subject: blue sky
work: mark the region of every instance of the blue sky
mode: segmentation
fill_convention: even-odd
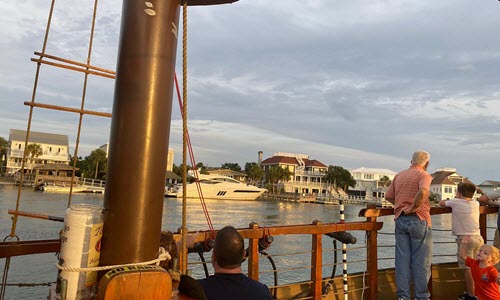
[[[196,160],[210,166],[219,166],[225,162],[245,163],[257,160],[257,151],[264,151],[264,159],[279,151],[308,154],[328,165],[340,165],[349,169],[361,167],[386,168],[398,171],[407,167],[413,150],[424,149],[431,153],[431,173],[437,168],[452,167],[477,184],[488,179],[499,180],[500,120],[500,2],[494,0],[472,1],[461,0],[345,1],[241,0],[231,5],[189,8],[188,73],[189,86],[188,119]],[[22,102],[31,100],[36,65],[30,61],[34,51],[41,50],[50,0],[5,1],[0,0],[0,51],[0,136],[8,138],[9,128],[26,129],[29,109]],[[87,46],[93,0],[57,2],[46,53],[83,62],[87,56]],[[121,0],[100,0],[91,64],[103,68],[115,70],[121,9]],[[43,66],[36,98],[37,102],[78,107],[82,92],[83,75]],[[68,134],[71,145],[75,143],[78,115],[35,109],[32,130]],[[110,120],[96,117],[84,117],[80,155],[84,155],[108,141]],[[86,109],[111,112],[114,80],[90,77],[86,103]],[[180,163],[182,139],[179,108],[174,97],[170,143],[176,154],[176,163]],[[181,73],[181,53],[179,44],[177,72]]]

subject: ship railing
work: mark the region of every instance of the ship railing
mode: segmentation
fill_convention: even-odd
[[[325,288],[334,282],[333,293],[338,297],[343,294],[341,277],[343,261],[338,260],[332,264],[332,257],[339,253],[343,249],[328,247],[329,238],[323,234],[329,232],[347,231],[358,237],[358,244],[350,245],[346,248],[349,284],[348,293],[357,299],[378,299],[382,299],[379,294],[389,291],[394,292],[394,282],[389,282],[384,278],[394,274],[394,231],[387,231],[379,226],[381,218],[386,222],[391,222],[394,214],[393,208],[370,208],[361,210],[359,216],[365,218],[366,222],[332,223],[324,223],[316,221],[309,225],[270,227],[263,228],[254,223],[247,229],[239,229],[248,244],[257,249],[248,259],[247,270],[249,277],[258,280],[264,280],[272,292],[280,290],[278,299],[320,299],[325,296]],[[458,274],[463,273],[456,264],[456,242],[451,233],[451,221],[433,225],[435,252],[433,259],[435,263],[450,263],[439,270],[448,269]],[[258,243],[267,233],[275,236],[275,243],[279,243],[279,235],[310,235],[312,243],[303,247],[303,251],[294,251],[286,253],[273,253],[272,247],[264,254],[258,252]],[[306,274],[308,278],[304,279],[301,283],[304,294],[300,297],[292,292],[291,286],[297,287],[297,283],[292,280],[288,282],[280,277],[280,284],[273,284],[269,282],[275,274],[284,275],[288,273],[297,273]],[[481,215],[480,219],[481,233],[485,241],[492,241],[487,239],[487,231],[495,227],[487,227],[487,215],[498,212],[496,208],[488,207],[480,207]],[[270,256],[277,261],[281,259],[295,262],[272,270],[266,260]],[[431,215],[451,214],[451,208],[431,207]],[[439,278],[435,278],[435,282],[429,286],[437,293],[443,293],[443,288]],[[446,282],[455,285],[463,285],[463,279],[460,275]],[[386,235],[392,237],[380,241],[377,235]],[[339,271],[329,276],[328,271],[335,267]],[[189,265],[195,268],[203,262],[194,262]],[[434,266],[433,275],[438,272]],[[297,256],[301,257],[302,261],[297,261]]]
[[[312,224],[262,227],[255,223],[251,223],[248,228],[239,229],[248,247],[248,257],[245,263],[245,272],[253,279],[264,281],[270,288],[272,292],[277,294],[278,299],[322,299],[328,291],[337,297],[343,294],[342,285],[342,266],[346,265],[348,270],[348,294],[355,299],[382,299],[379,294],[389,291],[394,291],[394,283],[383,282],[393,270],[394,251],[387,251],[394,246],[394,238],[380,240],[381,235],[391,236],[395,233],[384,229],[383,224],[392,221],[394,211],[389,208],[367,208],[360,211],[359,216],[362,221],[341,223],[324,223],[316,220]],[[8,242],[0,243],[0,258],[45,253],[57,252],[60,248],[59,240],[43,240],[45,241]],[[335,258],[342,250],[339,242],[325,235],[326,233],[347,231],[357,237],[358,243],[345,247],[347,262]],[[287,242],[285,238],[292,237],[290,244],[300,244],[292,241],[294,236],[310,236],[309,243],[303,243],[286,253],[275,253],[273,246],[278,243]],[[490,241],[488,232],[495,227],[487,227],[487,215],[497,213],[497,208],[481,206],[480,211],[481,234],[485,241]],[[434,225],[434,231],[443,231],[442,235],[448,238],[444,241],[433,240],[435,244],[447,243],[454,244],[454,239],[449,231],[450,222],[444,222],[441,229]],[[445,256],[451,261],[456,261],[456,247],[449,247],[449,251],[445,253],[437,253],[433,260],[441,262]],[[262,239],[267,236],[274,236],[274,242],[263,252],[259,245]],[[431,215],[450,214],[451,208],[431,207]],[[211,233],[208,231],[199,233],[196,242],[203,242],[211,237]],[[202,262],[197,262],[190,253],[190,269],[198,269]],[[279,283],[269,283],[275,274],[280,276],[288,274],[285,281],[281,276]],[[268,259],[273,258],[276,263],[276,268],[271,268]],[[439,286],[430,285],[438,294]],[[302,275],[302,279],[297,283],[298,274]],[[330,243],[337,243],[339,247],[332,247]],[[176,239],[180,238],[180,234],[173,234]],[[390,267],[384,268],[386,261]],[[457,265],[449,268],[458,269]],[[462,281],[459,277],[454,281]],[[282,264],[287,261],[292,263]],[[463,281],[457,283],[463,285]]]

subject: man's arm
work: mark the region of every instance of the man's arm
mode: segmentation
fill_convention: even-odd
[[[424,187],[420,187],[420,188],[416,195],[415,196],[413,203],[413,205],[409,208],[405,210],[406,215],[407,214],[415,212],[422,204],[425,198],[426,199],[427,199],[429,195],[429,191],[428,189]]]
[[[449,200],[441,200],[439,203],[440,206],[443,207],[447,207],[446,202]]]
[[[392,203],[393,204],[395,204],[395,199],[393,197],[385,196],[385,200],[386,200]]]
[[[489,206],[495,207],[499,207],[500,205],[498,203],[491,201],[487,195],[488,194],[484,194],[480,196],[478,200],[479,202],[485,204]]]

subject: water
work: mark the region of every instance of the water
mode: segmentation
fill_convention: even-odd
[[[256,222],[261,226],[268,226],[302,224],[310,224],[315,220],[325,222],[338,222],[340,218],[338,206],[303,203],[267,201],[207,201],[206,203],[214,228],[230,225],[240,228],[248,227],[250,222]],[[289,236],[277,236],[267,252],[272,255],[279,270],[279,285],[310,278],[310,261],[311,239],[310,235],[291,235]],[[54,253],[11,258],[8,283],[30,282],[38,283],[55,281],[57,273],[55,266],[57,261]],[[36,192],[28,188],[23,188],[19,210],[63,217],[66,209],[68,196],[63,194]],[[21,240],[40,239],[56,239],[63,223],[37,219],[19,217],[16,233]],[[434,242],[450,242],[446,244],[434,244],[434,254],[448,256],[435,256],[434,262],[454,261],[456,248],[450,231],[437,231],[451,228],[451,215],[433,216]],[[389,258],[379,260],[379,268],[387,268],[394,267],[394,250],[390,246],[394,245],[394,222],[392,216],[378,218],[385,224],[379,235],[379,258]],[[15,209],[17,194],[17,186],[0,184],[0,238],[8,237],[12,223],[8,209]],[[358,240],[357,244],[348,246],[348,261],[358,261],[348,264],[349,273],[366,271],[365,256],[366,250],[364,232],[351,232]],[[182,214],[182,199],[164,199],[163,230],[175,231],[181,226]],[[201,206],[197,200],[188,199],[187,209],[188,231],[208,230]],[[48,287],[27,288],[23,287],[8,287],[6,299],[46,299]],[[332,273],[333,263],[333,240],[325,236],[323,240],[323,276],[328,276]],[[270,286],[274,285],[271,265],[265,256],[260,258],[261,281]],[[102,205],[103,195],[97,194],[74,194],[72,203],[84,203]],[[194,277],[199,278],[204,275],[201,265],[197,264],[200,260],[197,254],[190,254],[190,268]],[[362,206],[345,206],[345,219],[348,222],[365,220],[357,216]],[[489,215],[487,223],[494,227],[496,215]],[[342,265],[336,267],[336,274],[342,274]],[[489,229],[488,236],[493,238],[493,230]],[[294,255],[283,256],[284,253],[298,253]],[[4,259],[0,264],[3,271]],[[209,260],[209,252],[204,257]],[[343,261],[339,252],[339,262]]]

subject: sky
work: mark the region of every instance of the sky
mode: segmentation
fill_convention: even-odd
[[[382,168],[399,171],[408,167],[413,151],[422,149],[431,153],[430,173],[439,168],[456,168],[457,172],[478,184],[486,180],[500,180],[500,2],[496,0],[471,1],[467,0],[336,0],[242,0],[229,5],[188,8],[188,125],[196,161],[215,168],[226,162],[237,162],[244,168],[245,162],[257,162],[257,151],[263,151],[265,160],[276,152],[302,153],[327,165],[338,165],[348,169],[363,167]],[[27,130],[29,109],[23,102],[32,100],[36,64],[30,61],[34,51],[41,51],[50,4],[49,0],[0,1],[0,136],[8,139],[9,128]],[[93,0],[57,1],[45,53],[82,62],[86,62]],[[99,4],[91,65],[115,71],[119,37],[121,0],[101,0]],[[36,102],[79,108],[83,93],[83,74],[42,65],[35,98]],[[70,135],[70,146],[75,146],[79,117],[75,114],[34,109],[31,130]],[[78,155],[84,156],[109,140],[110,118],[84,116]],[[112,111],[114,83],[112,79],[90,76],[85,94],[85,109],[106,112]],[[170,140],[170,146],[175,152],[175,163],[180,164],[182,155],[182,123],[177,100],[174,96]],[[182,79],[182,45],[179,40],[176,71]]]

